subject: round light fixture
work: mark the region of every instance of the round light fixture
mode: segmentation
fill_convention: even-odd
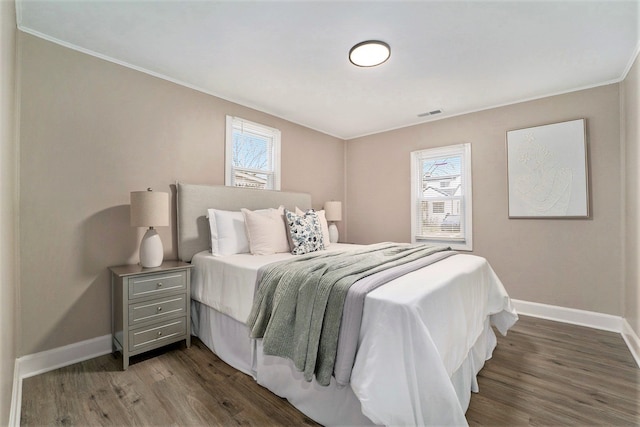
[[[379,65],[387,61],[390,56],[390,48],[388,44],[384,42],[375,40],[370,40],[359,43],[352,47],[349,53],[349,60],[355,65],[361,67],[371,67]]]

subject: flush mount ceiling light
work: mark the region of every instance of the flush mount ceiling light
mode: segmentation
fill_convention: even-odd
[[[349,60],[355,65],[361,67],[371,67],[379,65],[387,61],[390,56],[390,48],[388,44],[384,42],[375,40],[370,40],[359,43],[352,47],[349,53]]]

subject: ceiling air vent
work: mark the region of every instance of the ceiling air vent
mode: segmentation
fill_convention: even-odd
[[[442,110],[438,109],[439,110],[434,110],[429,112],[421,113],[416,116],[420,117],[425,117],[435,115],[442,113]]]

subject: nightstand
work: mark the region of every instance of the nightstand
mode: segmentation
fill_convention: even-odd
[[[184,339],[188,348],[191,340],[190,327],[190,276],[192,265],[178,261],[164,261],[160,267],[144,268],[138,265],[127,265],[110,267],[112,292],[112,335],[114,352],[121,351],[123,359],[123,370],[127,369],[130,357]]]

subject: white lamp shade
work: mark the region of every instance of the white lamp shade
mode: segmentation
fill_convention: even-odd
[[[341,221],[342,217],[342,206],[340,201],[329,201],[324,203],[325,217],[328,221]]]
[[[139,191],[131,192],[130,196],[131,206],[131,226],[142,227],[169,226],[169,194],[164,192],[157,192],[149,191]]]

